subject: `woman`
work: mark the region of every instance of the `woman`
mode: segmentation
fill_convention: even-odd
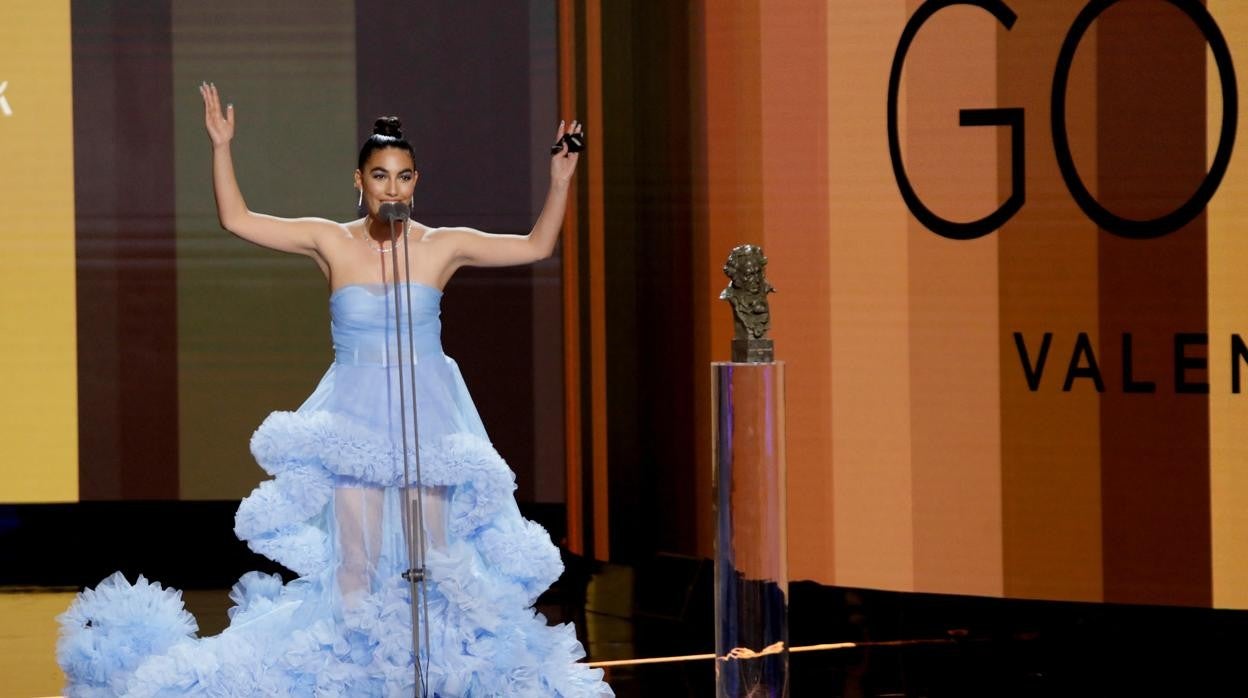
[[[383,205],[410,203],[417,180],[414,153],[393,117],[380,119],[361,150],[355,177],[364,218],[343,224],[321,219],[282,219],[250,212],[237,185],[229,149],[236,123],[232,104],[223,111],[215,85],[201,85],[207,131],[213,144],[213,180],[222,227],[257,245],[312,257],[328,279],[335,360],[313,394],[297,411],[271,413],[252,438],[252,453],[273,479],[262,483],[238,508],[235,531],[249,546],[301,575],[285,586],[278,577],[249,573],[234,587],[230,627],[218,636],[196,640],[194,620],[182,608],[179,594],[142,579],[132,586],[119,573],[81,595],[63,616],[58,656],[73,695],[411,695],[415,687],[411,593],[403,573],[413,566],[404,529],[404,473],[420,464],[422,488],[418,488],[426,575],[424,598],[417,597],[420,670],[427,696],[612,696],[599,671],[575,663],[584,654],[570,625],[550,627],[531,605],[563,570],[557,552],[543,528],[521,518],[513,496],[514,475],[490,445],[455,363],[441,352],[438,315],[442,288],[459,267],[524,264],[548,257],[555,247],[578,157],[564,146],[551,158],[551,185],[542,211],[529,235],[492,235],[465,228],[431,228],[406,220],[396,237],[379,212]],[[582,131],[575,122],[560,125],[556,138]],[[415,429],[409,391],[416,384]]]

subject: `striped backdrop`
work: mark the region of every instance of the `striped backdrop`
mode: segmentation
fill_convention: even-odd
[[[960,109],[1024,108],[1025,204],[1003,227],[973,240],[948,239],[927,229],[905,205],[888,153],[887,82],[904,26],[923,4],[914,0],[774,0],[721,3],[703,0],[690,30],[706,120],[693,122],[702,159],[694,173],[701,248],[695,302],[710,342],[694,363],[726,358],[731,323],[715,295],[724,283],[719,267],[734,243],[762,243],[770,260],[777,355],[789,362],[790,571],[794,578],[850,586],[1011,597],[1248,608],[1248,395],[1235,387],[1246,357],[1233,364],[1234,338],[1248,333],[1248,157],[1238,148],[1208,209],[1169,235],[1141,240],[1110,234],[1081,210],[1063,180],[1054,146],[1050,108],[1057,56],[1084,0],[1008,0],[1017,20],[1008,30],[981,6],[940,9],[918,32],[902,71],[897,119],[902,158],[919,199],[944,219],[967,222],[988,215],[1010,196],[1012,155],[1008,127],[959,127]],[[1222,93],[1212,52],[1180,1],[1123,0],[1093,21],[1070,63],[1065,119],[1073,159],[1084,185],[1108,211],[1129,219],[1152,219],[1174,210],[1196,191],[1214,156],[1222,126]],[[1248,53],[1248,6],[1233,0],[1205,2],[1235,57]],[[1048,335],[1046,360],[1031,386]]]
[[[541,152],[557,110],[590,120],[591,143],[559,265],[464,279],[448,299],[448,348],[459,357],[497,442],[519,472],[523,498],[568,502],[570,547],[606,559],[640,558],[656,550],[710,554],[708,362],[727,358],[730,323],[720,267],[733,244],[762,243],[772,261],[774,339],[789,367],[790,569],[794,578],[849,586],[1031,598],[1248,608],[1248,397],[1236,389],[1248,367],[1248,285],[1240,271],[1248,260],[1248,163],[1237,148],[1209,206],[1171,234],[1134,240],[1105,231],[1076,204],[1058,163],[1050,113],[1057,56],[1085,0],[1006,0],[1017,19],[1008,30],[981,6],[942,8],[918,31],[900,76],[897,116],[899,153],[919,200],[942,218],[965,222],[987,216],[1015,191],[1009,128],[958,125],[960,109],[1022,108],[1025,205],[999,229],[969,241],[937,236],[903,202],[888,148],[888,86],[898,42],[918,0],[531,1],[500,12],[492,2],[225,3],[212,12],[193,2],[14,2],[0,6],[0,98],[0,209],[6,215],[0,259],[0,502],[238,498],[258,479],[245,439],[267,410],[297,406],[328,358],[321,283],[312,269],[220,237],[214,226],[193,84],[207,75],[230,87],[240,110],[240,178],[258,210],[349,217],[354,147],[374,116],[395,110],[417,128],[427,220],[512,232],[528,226],[542,195]],[[1106,210],[1133,220],[1163,216],[1192,195],[1216,157],[1224,96],[1212,51],[1178,0],[1121,0],[1093,21],[1070,62],[1065,114],[1070,151],[1082,183]],[[1248,7],[1236,0],[1203,2],[1236,57],[1248,46]]]
[[[271,410],[298,408],[331,360],[325,280],[309,260],[249,246],[221,230],[215,216],[199,81],[214,80],[239,117],[233,152],[240,184],[251,209],[282,216],[355,217],[352,177],[359,145],[379,115],[400,115],[423,172],[415,200],[420,221],[432,225],[467,225],[498,233],[527,233],[547,192],[546,154],[557,122],[556,6],[542,0],[499,6],[489,0],[402,1],[96,0],[8,0],[0,3],[0,84],[5,84],[0,116],[0,504],[100,501],[239,499],[263,477],[247,450],[250,434]],[[520,476],[521,501],[557,503],[565,499],[561,365],[560,263],[558,258],[529,267],[459,273],[445,300],[444,345],[460,364],[495,444]]]

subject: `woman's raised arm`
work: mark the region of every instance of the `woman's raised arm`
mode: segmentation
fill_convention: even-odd
[[[252,212],[248,209],[236,179],[230,146],[235,130],[235,111],[232,103],[222,110],[218,91],[214,84],[204,82],[200,87],[205,109],[205,125],[213,147],[213,182],[219,220],[223,228],[243,239],[266,248],[312,256],[317,253],[319,238],[340,229],[340,225],[332,221],[318,218],[286,219]]]
[[[456,251],[456,266],[507,266],[531,263],[551,256],[557,242],[567,204],[567,198],[579,157],[578,153],[569,153],[567,144],[563,143],[562,148],[551,157],[550,187],[541,212],[529,235],[508,235],[490,234],[467,228],[449,228],[436,230],[433,235],[451,239]],[[556,133],[557,143],[567,133],[583,133],[583,126],[574,120],[570,126],[561,121]]]

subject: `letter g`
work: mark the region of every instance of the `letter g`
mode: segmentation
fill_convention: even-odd
[[[930,0],[921,5],[905,26],[896,50],[890,73],[887,104],[887,125],[891,162],[901,195],[912,214],[926,227],[942,237],[959,240],[967,240],[981,237],[1000,228],[1021,209],[1025,201],[1025,157],[1024,112],[1023,108],[965,109],[960,111],[959,126],[1008,126],[1011,130],[1011,189],[1009,197],[992,213],[978,220],[967,222],[956,222],[941,217],[925,205],[917,195],[906,173],[901,151],[898,128],[898,103],[902,70],[911,45],[923,25],[939,11],[954,5],[968,5],[980,8],[990,13],[1009,31],[1018,17],[1002,0]]]

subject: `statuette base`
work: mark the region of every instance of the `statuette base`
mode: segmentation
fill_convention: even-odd
[[[731,344],[731,358],[734,363],[769,363],[774,361],[774,340],[765,338],[763,339],[732,339]]]

